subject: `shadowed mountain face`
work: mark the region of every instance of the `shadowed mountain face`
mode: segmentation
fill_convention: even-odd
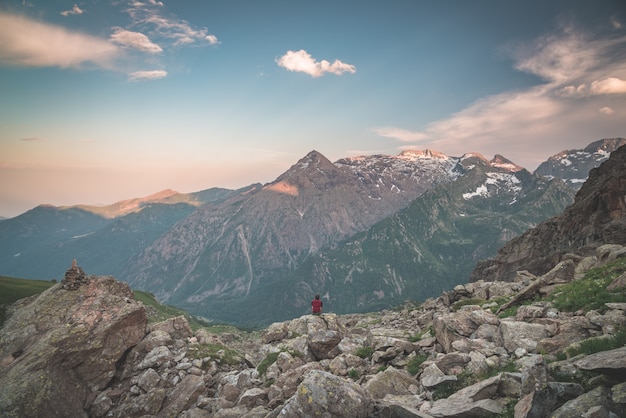
[[[591,170],[588,178],[576,195],[574,203],[561,214],[542,223],[535,228],[512,240],[500,250],[495,258],[489,260],[481,261],[471,275],[472,280],[484,279],[509,281],[513,279],[517,270],[523,268],[536,275],[544,274],[558,260],[566,253],[576,251],[584,253],[586,246],[590,251],[601,244],[618,244],[623,245],[626,241],[626,145],[611,153],[609,159],[597,168]]]

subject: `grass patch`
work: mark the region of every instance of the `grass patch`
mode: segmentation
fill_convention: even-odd
[[[22,279],[0,276],[0,326],[2,326],[6,319],[6,306],[26,297],[38,294],[55,285],[57,282],[38,280],[34,280]]]
[[[415,342],[419,341],[425,337],[426,335],[430,336],[434,336],[434,331],[431,324],[426,329],[410,337],[409,340],[411,342]]]
[[[360,378],[360,374],[356,369],[352,368],[351,368],[348,373],[348,377],[349,377],[354,380],[358,380]]]
[[[361,358],[366,359],[371,357],[375,350],[373,347],[368,346],[364,346],[359,348],[353,354]]]
[[[420,354],[422,355],[417,355],[409,360],[407,364],[406,368],[409,373],[414,376],[417,375],[420,369],[421,364],[428,358],[428,355],[424,354]]]
[[[569,358],[582,354],[589,355],[594,353],[616,349],[626,345],[626,330],[621,330],[614,335],[609,337],[599,337],[591,338],[581,341],[578,345],[567,350],[567,354]]]
[[[594,268],[587,272],[583,278],[555,288],[555,293],[547,299],[552,302],[554,307],[562,311],[573,312],[578,310],[582,310],[586,311],[593,310],[603,313],[607,310],[605,303],[610,302],[626,302],[626,290],[622,289],[611,291],[606,289],[609,284],[626,270],[626,258],[622,258],[598,268]]]
[[[193,360],[197,359],[201,360],[206,358],[210,358],[223,364],[234,365],[241,363],[241,357],[237,351],[219,344],[200,344],[198,345],[191,345],[188,350],[187,355]]]

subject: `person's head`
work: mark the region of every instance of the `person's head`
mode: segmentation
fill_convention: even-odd
[[[318,300],[320,299],[320,295],[318,294],[319,295],[315,295],[315,299]]]

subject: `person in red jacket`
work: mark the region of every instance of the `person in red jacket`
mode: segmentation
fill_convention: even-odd
[[[315,299],[311,302],[312,308],[312,314],[315,315],[320,315],[322,311],[323,303],[319,295],[315,295]]]

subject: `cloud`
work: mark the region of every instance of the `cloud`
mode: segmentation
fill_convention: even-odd
[[[131,81],[150,80],[154,80],[163,78],[167,76],[167,71],[161,70],[148,70],[146,71],[136,71],[129,74],[129,80]]]
[[[622,28],[623,26],[621,22],[617,17],[614,16],[610,18],[613,29],[618,30]]]
[[[616,38],[593,38],[569,26],[559,31],[542,37],[526,45],[518,45],[510,51],[515,69],[533,74],[543,79],[545,83],[525,89],[487,96],[476,101],[467,107],[444,119],[427,124],[423,129],[409,130],[399,127],[391,127],[374,129],[379,135],[406,143],[427,144],[431,148],[453,155],[460,155],[468,151],[502,153],[508,152],[514,156],[508,156],[526,168],[536,164],[536,149],[554,148],[556,152],[571,148],[572,139],[591,141],[604,137],[623,135],[626,124],[618,118],[598,118],[598,112],[609,116],[615,111],[601,102],[610,95],[613,102],[626,105],[621,95],[626,93],[626,58],[622,52],[626,47],[626,37]],[[577,100],[583,96],[587,100]]]
[[[172,46],[177,46],[193,44],[197,42],[207,43],[211,45],[215,45],[220,43],[216,35],[210,34],[206,28],[196,29],[184,20],[162,16],[160,8],[164,5],[162,2],[151,0],[147,3],[136,1],[132,3],[126,11],[131,17],[134,25],[148,31],[152,37],[166,39],[170,41]]]
[[[556,91],[556,94],[562,97],[583,97],[597,95],[626,94],[626,81],[623,80],[616,77],[609,77],[605,79],[593,81],[588,84],[581,84],[577,86],[570,85],[562,88]]]
[[[335,60],[332,64],[327,60],[317,61],[305,50],[293,51],[289,50],[286,54],[281,57],[276,59],[276,63],[281,67],[294,72],[303,72],[315,78],[323,76],[327,73],[331,73],[337,75],[341,75],[346,72],[351,73],[356,73],[356,66],[344,63],[339,60]]]
[[[0,12],[0,64],[13,66],[77,68],[90,64],[109,69],[113,68],[114,62],[120,55],[119,48],[111,43],[93,36],[67,30],[61,27],[38,22],[22,16]]]
[[[21,138],[18,140],[26,142],[31,142],[42,141],[43,139],[44,138],[34,137],[24,137],[26,138]]]
[[[616,111],[609,107],[603,107],[599,109],[599,112],[605,115],[611,115],[615,113],[615,112]]]
[[[412,131],[407,130],[398,128],[390,127],[384,127],[380,128],[375,128],[372,130],[382,137],[396,139],[402,142],[416,142],[423,141],[429,137],[425,133]]]
[[[60,14],[67,17],[67,16],[72,15],[79,15],[84,13],[84,10],[80,9],[80,7],[76,4],[74,4],[71,10],[62,11]]]
[[[132,48],[144,52],[154,54],[162,52],[163,50],[160,46],[150,41],[150,39],[145,35],[139,32],[129,31],[120,27],[116,27],[110,38],[110,41],[122,46]]]

